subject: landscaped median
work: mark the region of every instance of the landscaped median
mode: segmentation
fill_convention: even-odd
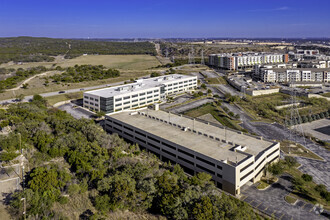
[[[261,190],[265,190],[272,184],[278,181],[278,178],[276,177],[272,177],[268,178],[262,177],[260,181],[259,182],[259,186],[258,184],[257,189]]]
[[[290,204],[294,205],[296,203],[298,199],[292,196],[288,195],[286,196],[285,197],[285,201],[289,203]]]

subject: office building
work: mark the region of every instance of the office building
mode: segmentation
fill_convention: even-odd
[[[214,124],[177,115],[172,114],[162,111],[148,109],[140,110],[136,111],[125,111],[118,113],[107,115],[105,129],[111,133],[117,133],[125,139],[131,142],[139,144],[140,148],[145,149],[155,154],[164,161],[169,161],[173,164],[180,164],[183,169],[188,173],[193,175],[197,172],[205,172],[211,175],[217,186],[225,191],[235,195],[240,194],[240,188],[249,182],[255,182],[260,180],[266,165],[279,159],[280,151],[280,144],[276,142],[267,140]]]
[[[141,108],[141,107],[165,100],[167,95],[175,94],[181,92],[193,90],[197,87],[197,76],[192,76],[173,74],[174,75],[169,75],[152,78],[136,80],[134,83],[92,91],[84,92],[83,99],[83,105],[84,107],[94,111],[102,111],[108,113],[116,112],[129,109]]]

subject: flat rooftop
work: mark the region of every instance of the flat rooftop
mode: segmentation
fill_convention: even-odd
[[[231,165],[235,166],[236,160],[239,165],[239,163],[252,155],[256,156],[260,153],[276,143],[271,141],[263,140],[257,138],[249,135],[241,134],[241,132],[222,128],[199,121],[177,115],[172,114],[162,111],[149,110],[145,109],[132,113],[135,111],[126,111],[114,114],[109,114],[108,116],[145,131],[197,152],[207,156],[216,160],[224,161],[227,160]],[[232,150],[238,145],[245,146],[246,150],[243,152]],[[198,131],[196,133],[188,130],[184,131],[183,127]],[[169,122],[176,124],[176,126],[171,125],[163,121],[171,121]],[[203,136],[206,134],[214,138]],[[198,132],[204,133],[198,136]],[[159,120],[153,119],[152,117],[158,118]],[[151,118],[144,116],[146,115],[151,116]],[[227,143],[226,143],[221,140],[227,140]]]
[[[176,80],[194,77],[195,76],[191,76],[176,74],[171,74],[173,75],[169,75],[151,78],[145,79],[141,79],[137,80],[133,83],[118,86],[112,87],[96,90],[85,92],[83,93],[85,94],[89,94],[104,97],[106,98],[124,94],[128,94],[132,92],[142,91],[143,90],[160,86],[164,83],[169,83]]]

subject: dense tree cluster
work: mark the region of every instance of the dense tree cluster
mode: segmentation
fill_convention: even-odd
[[[14,88],[18,83],[32,76],[46,71],[48,69],[43,66],[37,66],[39,67],[34,67],[27,70],[24,70],[20,68],[12,75],[14,76],[9,77],[4,80],[0,81],[0,92],[2,92],[6,89]]]
[[[138,146],[126,143],[116,135],[108,135],[102,129],[92,121],[84,119],[77,120],[65,112],[55,109],[45,107],[45,101],[39,96],[35,96],[31,103],[12,104],[7,110],[0,111],[0,121],[7,120],[13,131],[7,136],[1,136],[1,146],[2,152],[15,152],[19,147],[17,135],[20,134],[31,170],[25,177],[25,191],[14,193],[11,198],[11,205],[13,214],[20,217],[22,208],[22,198],[26,199],[28,216],[38,216],[45,219],[52,218],[58,218],[58,213],[52,208],[55,203],[65,204],[73,193],[88,193],[90,199],[98,212],[91,215],[95,217],[105,216],[109,212],[117,210],[130,210],[136,212],[147,212],[163,215],[171,219],[254,219],[259,218],[249,205],[234,198],[220,193],[211,180],[211,175],[200,173],[192,177],[187,176],[179,165],[164,164],[155,156],[139,150]],[[56,162],[63,158],[65,163]]]
[[[69,67],[65,72],[61,74],[57,74],[50,77],[53,81],[57,82],[76,83],[85,81],[89,81],[102,79],[113,78],[120,76],[120,72],[118,70],[114,69],[107,69],[102,65],[94,66],[96,65],[76,65],[73,67]]]
[[[12,38],[0,38],[0,63],[5,63],[10,61],[21,62],[53,61],[55,59],[49,56],[63,55],[67,58],[73,58],[85,54],[146,54],[155,55],[156,53],[154,45],[149,42],[115,42],[90,40],[66,39],[39,38],[27,37],[14,37]]]

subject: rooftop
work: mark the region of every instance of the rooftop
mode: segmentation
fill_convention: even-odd
[[[144,90],[146,89],[158,87],[165,83],[165,82],[168,83],[175,80],[194,77],[195,76],[191,76],[176,74],[171,74],[173,75],[169,75],[151,78],[145,79],[141,79],[137,80],[133,83],[107,88],[96,90],[86,92],[83,94],[88,94],[95,95],[103,97],[111,97],[123,94],[129,94],[130,92],[134,92]]]
[[[263,151],[275,144],[275,142],[259,139],[256,137],[244,134],[239,131],[235,131],[227,128],[223,128],[210,125],[206,122],[195,120],[182,116],[166,113],[168,112],[147,109],[132,113],[135,111],[127,111],[115,114],[109,115],[108,116],[160,137],[187,148],[200,153],[216,160],[224,161],[228,161],[232,164],[239,163],[252,155],[256,156]],[[243,152],[232,150],[240,145],[247,148]],[[171,124],[168,123],[169,120]]]

